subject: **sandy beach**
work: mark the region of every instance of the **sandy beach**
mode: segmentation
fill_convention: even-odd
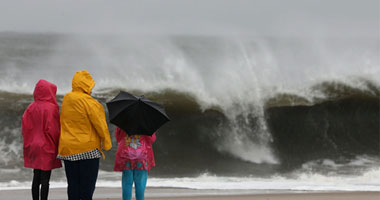
[[[288,191],[266,190],[199,190],[176,188],[147,188],[146,193],[146,199],[151,200],[162,200],[166,199],[173,200],[360,200],[380,200],[380,192],[326,192],[304,191]],[[97,188],[94,195],[94,200],[121,200],[121,188]],[[15,189],[13,190],[0,190],[0,195],[2,200],[27,199],[31,199],[30,189]],[[51,188],[49,195],[49,199],[54,200],[62,200],[67,199],[65,188]]]
[[[154,200],[173,199],[171,200],[359,200],[357,199],[364,200],[380,200],[380,193],[372,192],[353,192],[341,193],[337,192],[329,193],[310,193],[304,192],[306,193],[280,194],[263,194],[241,195],[234,195],[214,196],[210,196],[188,197],[183,197],[161,198],[148,198]]]

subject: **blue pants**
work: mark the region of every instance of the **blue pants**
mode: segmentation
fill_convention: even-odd
[[[69,161],[65,160],[64,162],[65,166],[65,170],[68,184],[68,188],[67,191],[69,200],[92,200],[93,194],[95,190],[95,187],[98,174],[99,166],[99,158],[93,159],[74,161]]]
[[[123,200],[131,200],[132,196],[132,186],[134,182],[135,184],[135,188],[136,200],[144,200],[144,194],[147,181],[147,170],[140,170],[134,169],[132,170],[124,170],[122,173],[122,192]]]

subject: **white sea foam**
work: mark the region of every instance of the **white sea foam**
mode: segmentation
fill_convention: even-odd
[[[0,138],[0,150],[1,154],[0,155],[0,162],[1,160],[0,166],[4,165],[8,165],[11,162],[16,162],[21,159],[22,155],[22,141],[20,137],[16,137],[21,131],[21,128],[11,129],[10,128],[6,126],[1,129],[0,132],[1,133],[9,135],[13,135],[17,139],[8,140],[4,137]]]
[[[222,190],[292,190],[296,191],[300,190],[315,191],[380,191],[380,168],[376,168],[366,172],[359,176],[330,176],[315,174],[303,173],[294,178],[287,178],[283,176],[275,176],[268,178],[240,177],[227,177],[213,176],[205,174],[194,178],[159,178],[149,177],[147,185],[149,187],[165,187],[182,188],[197,189],[201,190],[205,189]],[[97,187],[121,187],[121,173],[117,172],[104,172],[99,175],[97,183]],[[30,188],[31,181],[27,182],[9,181],[11,182],[0,182],[0,190],[17,189],[26,189]],[[50,181],[50,188],[59,188],[66,187],[67,183],[64,181]],[[101,175],[107,175],[115,180],[106,180]]]
[[[380,191],[380,168],[376,168],[368,171],[359,176],[329,176],[317,174],[313,174],[305,173],[297,175],[295,178],[287,178],[283,176],[275,176],[268,178],[242,177],[227,177],[213,176],[205,174],[195,178],[149,178],[148,183],[148,187],[173,187],[197,189],[215,189],[219,190],[230,189],[259,190],[299,190],[322,191],[330,190],[333,191]],[[120,181],[100,181],[97,185],[105,187],[120,187]]]
[[[343,174],[348,174],[353,171],[361,171],[372,168],[374,166],[380,166],[380,159],[377,157],[373,156],[361,155],[362,156],[357,156],[349,161],[341,162],[340,163],[329,159],[325,159],[315,160],[307,162],[302,165],[302,169],[299,171],[308,172],[312,172],[317,170],[322,171],[339,172]]]

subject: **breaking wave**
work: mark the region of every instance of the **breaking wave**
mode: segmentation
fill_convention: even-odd
[[[212,176],[221,177],[252,177],[252,185],[270,177],[289,183],[293,180],[308,180],[325,177],[334,170],[340,178],[339,170],[349,175],[362,177],[376,168],[379,159],[380,67],[378,56],[379,49],[374,39],[329,39],[318,41],[270,38],[247,38],[185,37],[181,36],[150,38],[102,37],[87,37],[62,35],[0,34],[0,135],[0,174],[5,183],[12,185],[11,179],[20,182],[30,179],[30,172],[23,168],[21,126],[21,117],[26,108],[33,100],[32,93],[35,84],[41,77],[58,85],[58,103],[62,102],[63,94],[71,90],[71,78],[75,71],[88,69],[97,83],[92,95],[104,105],[121,90],[145,96],[164,105],[172,121],[159,129],[158,139],[154,146],[157,165],[151,172],[152,177],[162,180],[172,177],[193,177],[196,184],[202,174],[208,174],[207,179],[213,180]],[[107,173],[112,171],[116,148],[106,152],[107,160],[101,162],[101,169]],[[60,181],[64,175],[63,170],[56,170],[53,180]],[[373,162],[356,161],[362,158],[370,158]],[[109,123],[109,128],[112,134],[115,127]],[[112,136],[114,147],[116,142]]]

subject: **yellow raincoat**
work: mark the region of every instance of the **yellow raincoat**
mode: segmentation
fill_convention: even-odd
[[[75,73],[72,82],[72,91],[66,94],[64,97],[61,108],[60,120],[61,124],[61,132],[59,144],[59,150],[58,154],[61,156],[68,156],[80,153],[82,153],[97,149],[103,154],[103,159],[105,157],[101,149],[107,150],[111,149],[112,145],[109,132],[107,125],[103,106],[96,100],[90,96],[90,95],[95,83],[88,71],[84,70]]]

